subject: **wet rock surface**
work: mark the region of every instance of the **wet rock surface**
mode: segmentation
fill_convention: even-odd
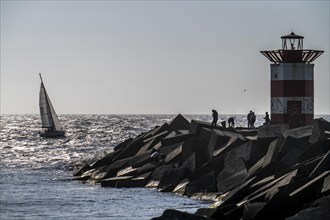
[[[164,192],[172,192],[191,197],[212,199],[215,203],[212,207],[200,209],[195,213],[186,213],[175,210],[165,210],[162,216],[153,218],[158,220],[175,219],[206,219],[227,220],[288,219],[292,220],[309,219],[329,219],[329,208],[330,194],[330,122],[323,119],[315,119],[314,124],[293,129],[289,129],[287,125],[267,125],[253,131],[242,128],[225,128],[221,127],[213,128],[210,123],[192,120],[191,123],[179,114],[170,123],[166,123],[134,138],[128,139],[114,148],[113,152],[92,164],[87,164],[74,173],[76,179],[89,182],[98,183],[103,187],[152,187]]]

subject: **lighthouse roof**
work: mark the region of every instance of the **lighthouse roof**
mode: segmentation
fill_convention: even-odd
[[[302,39],[305,37],[298,35],[297,35],[293,32],[290,33],[292,34],[281,36],[282,39],[293,39],[293,38],[297,39],[298,38]]]

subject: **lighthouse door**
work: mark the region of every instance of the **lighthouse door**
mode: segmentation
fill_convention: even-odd
[[[302,102],[300,101],[288,101],[287,104],[287,108],[288,120],[290,128],[294,128],[303,125],[302,110]]]

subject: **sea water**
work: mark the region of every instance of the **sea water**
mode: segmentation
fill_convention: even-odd
[[[40,138],[38,133],[41,124],[39,115],[1,115],[0,138],[1,159],[0,164],[0,219],[105,219],[150,219],[161,215],[165,209],[175,209],[192,213],[202,207],[209,207],[212,203],[184,197],[170,193],[162,193],[154,189],[142,188],[104,188],[99,185],[85,184],[81,182],[72,180],[73,170],[85,163],[90,163],[100,158],[107,153],[111,152],[113,147],[130,137],[134,138],[139,134],[173,119],[176,115],[60,115],[59,118],[66,131],[66,138],[50,139]],[[194,119],[212,122],[212,115],[183,115],[189,120]],[[246,116],[238,115],[236,119],[236,126],[247,126]],[[263,123],[262,116],[257,116],[256,127]],[[220,115],[219,122],[226,119],[230,116]],[[325,116],[329,120],[329,115]]]

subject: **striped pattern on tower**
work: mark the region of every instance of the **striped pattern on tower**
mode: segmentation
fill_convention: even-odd
[[[289,123],[291,128],[313,123],[314,113],[314,72],[313,74],[314,64],[300,63],[278,63],[276,64],[271,64],[271,117],[272,123]]]

